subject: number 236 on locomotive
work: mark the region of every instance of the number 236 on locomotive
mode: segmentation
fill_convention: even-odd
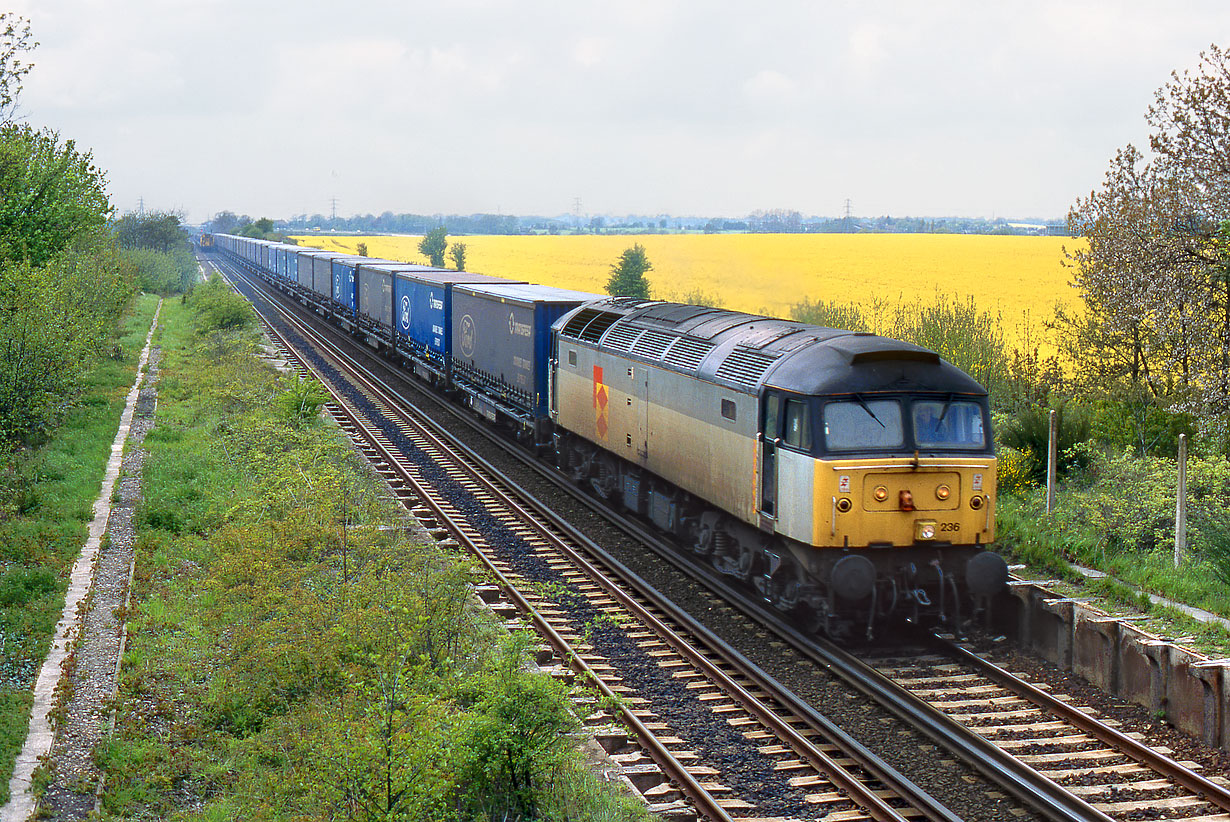
[[[892,617],[957,627],[970,602],[1001,592],[1007,580],[1006,563],[986,546],[993,540],[996,468],[986,392],[974,379],[927,349],[891,339],[705,307],[613,298],[580,306],[555,323],[551,400],[559,466],[605,499],[650,520],[719,570],[753,587],[767,602],[838,638],[861,633]]]

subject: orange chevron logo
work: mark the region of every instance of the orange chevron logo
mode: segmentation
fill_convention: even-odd
[[[595,426],[598,437],[606,440],[609,424],[609,387],[603,383],[603,369],[599,366],[593,366],[593,404],[595,411]]]

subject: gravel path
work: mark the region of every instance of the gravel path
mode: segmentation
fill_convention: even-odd
[[[153,426],[160,348],[151,349],[144,385],[139,392],[119,480],[106,535],[96,561],[94,581],[88,599],[80,637],[72,653],[60,686],[63,708],[49,762],[51,781],[39,804],[39,819],[64,820],[85,819],[95,808],[97,795],[101,787],[101,774],[94,761],[94,750],[110,733],[112,718],[107,704],[116,691],[116,678],[125,638],[123,617],[131,582],[135,537],[133,517],[141,496],[144,457],[143,440]]]

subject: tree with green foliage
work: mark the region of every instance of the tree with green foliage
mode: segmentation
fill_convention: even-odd
[[[64,410],[71,392],[86,370],[96,362],[132,293],[131,266],[121,261],[106,223],[112,210],[105,193],[105,178],[88,153],[79,153],[72,140],[62,141],[57,133],[24,125],[0,125],[0,276],[0,443],[34,443],[47,433]]]
[[[79,153],[73,140],[62,141],[56,132],[36,129],[28,125],[9,124],[0,128],[0,236],[0,260],[26,260],[39,267],[72,243],[104,227],[111,212],[105,189],[105,173],[94,165],[91,153]]]
[[[115,223],[115,232],[121,248],[130,249],[141,248],[167,252],[178,247],[188,248],[188,235],[182,223],[181,215],[172,213],[152,212],[148,214],[127,213],[121,216]]]
[[[274,221],[269,218],[261,218],[239,228],[236,233],[242,236],[257,239],[276,239],[278,236],[274,230]]]
[[[650,288],[645,274],[653,268],[642,245],[638,243],[623,252],[618,262],[611,266],[611,274],[606,287],[607,293],[613,296],[624,296],[650,299]]]
[[[137,287],[143,291],[166,295],[186,292],[198,278],[199,270],[190,246],[187,233],[178,214],[154,212],[147,214],[128,213],[120,217],[114,224],[115,235],[126,262],[134,267]]]
[[[232,212],[224,210],[218,213],[208,222],[207,229],[209,233],[224,234],[234,234],[239,227],[251,224],[251,219],[246,216],[239,216]]]
[[[453,243],[449,251],[449,255],[453,262],[456,270],[461,271],[465,270],[466,260],[466,245],[463,243]]]
[[[1230,438],[1230,259],[1224,227],[1230,219],[1230,54],[1215,45],[1201,55],[1197,69],[1174,74],[1158,92],[1147,113],[1152,157],[1146,157],[1130,144],[1116,153],[1101,188],[1078,200],[1069,214],[1069,227],[1088,242],[1086,247],[1071,252],[1075,284],[1087,308],[1083,317],[1062,317],[1085,382],[1100,391],[1108,387],[1133,398],[1152,397],[1160,408],[1195,415],[1205,423],[1205,431]]]
[[[100,357],[131,294],[131,282],[115,252],[85,245],[72,247],[43,266],[36,267],[24,260],[0,260],[0,443],[36,443],[43,438],[65,410],[64,403],[83,374]]]
[[[447,235],[446,227],[440,226],[431,230],[423,237],[418,246],[420,253],[427,257],[430,265],[440,268],[444,268],[446,248],[448,244],[446,239]]]
[[[368,245],[364,242],[359,242],[356,246],[356,253],[357,255],[366,257],[369,256],[368,251]]]

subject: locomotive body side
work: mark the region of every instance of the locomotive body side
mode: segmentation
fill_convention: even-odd
[[[612,352],[600,350],[573,340],[560,340],[553,417],[558,426],[631,463],[751,523],[754,518],[757,401],[754,396]],[[637,487],[631,494],[648,493],[647,489]]]

